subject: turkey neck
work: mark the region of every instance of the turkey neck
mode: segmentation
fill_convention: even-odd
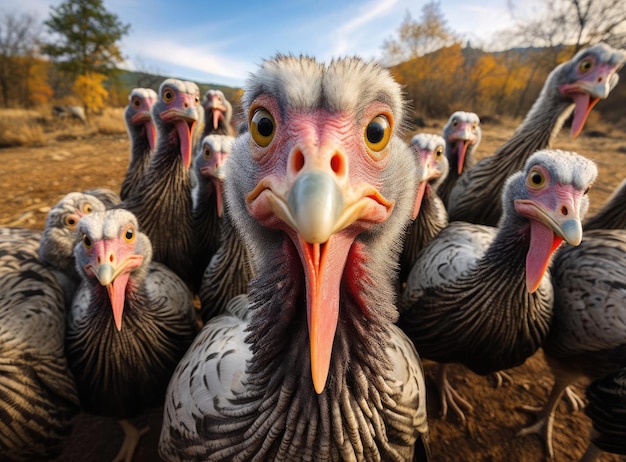
[[[185,281],[189,281],[191,276],[192,260],[194,242],[192,216],[192,204],[190,172],[183,164],[180,153],[180,142],[173,126],[168,126],[167,131],[163,136],[159,135],[159,141],[142,182],[133,195],[121,205],[136,215],[141,229],[149,238],[153,246],[153,260],[166,264]]]
[[[274,460],[278,453],[297,455],[298,460],[319,460],[319,451],[323,448],[329,460],[356,460],[354,450],[362,446],[366,460],[408,460],[406,443],[414,438],[414,428],[397,421],[411,422],[412,411],[409,406],[401,406],[389,388],[391,367],[384,352],[391,340],[384,324],[392,322],[370,302],[379,298],[377,288],[367,288],[363,296],[350,285],[373,285],[372,280],[381,276],[363,272],[365,263],[356,259],[352,263],[361,280],[354,283],[353,274],[345,274],[342,289],[341,316],[335,337],[328,381],[323,392],[318,395],[313,388],[310,369],[304,278],[298,254],[291,241],[285,239],[280,249],[268,250],[265,261],[281,261],[274,268],[258,269],[259,277],[251,282],[249,294],[252,310],[248,339],[254,356],[248,365],[248,390],[231,403],[232,408],[219,410],[223,414],[228,413],[228,421],[205,419],[201,432],[214,439],[218,428],[230,427],[239,434],[235,446],[233,440],[217,439],[218,450],[234,450],[245,459],[254,455],[257,460]],[[347,421],[353,423],[355,428],[348,434],[341,430]],[[368,417],[362,405],[372,399],[378,404],[367,408]],[[372,427],[378,436],[387,435],[388,439],[372,436]],[[284,429],[276,436],[274,428]],[[399,449],[403,438],[405,449]],[[392,412],[399,419],[391,419]]]
[[[193,211],[194,227],[199,232],[197,237],[201,255],[198,257],[203,257],[207,264],[211,256],[218,250],[219,235],[219,231],[222,221],[218,215],[217,210],[217,195],[218,193],[212,180],[204,177],[198,172],[198,181],[197,200]],[[206,268],[197,268],[201,273]]]
[[[141,126],[142,127],[135,127],[132,134],[132,143],[131,152],[130,167],[136,167],[140,165],[148,165],[151,151],[149,142],[147,137],[144,133],[145,127]]]
[[[132,142],[129,166],[120,191],[120,197],[123,201],[130,195],[133,188],[140,184],[150,163],[150,157],[151,151],[147,136],[142,136],[142,131],[146,128],[138,127],[134,127],[131,136]]]
[[[201,309],[201,317],[205,323],[213,317],[224,312],[229,300],[236,295],[247,293],[248,289],[248,283],[252,275],[245,246],[233,226],[229,215],[225,213],[220,228],[220,245],[206,270],[208,283],[202,285],[200,289]]]
[[[400,263],[400,283],[406,281],[419,252],[423,248],[448,224],[445,206],[431,185],[427,185],[426,189],[419,212],[416,218],[408,227]]]

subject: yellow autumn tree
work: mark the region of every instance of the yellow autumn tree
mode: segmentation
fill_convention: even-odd
[[[391,71],[399,82],[405,87],[406,96],[410,101],[417,115],[433,117],[446,117],[460,105],[463,80],[460,76],[463,71],[464,58],[460,44],[456,43],[451,46],[444,47],[432,53],[417,57],[392,67]]]
[[[48,103],[52,98],[54,94],[53,90],[48,82],[48,62],[41,60],[35,60],[32,64],[26,80],[27,96],[25,100],[28,105],[36,106]]]
[[[103,83],[106,77],[105,75],[93,72],[78,76],[73,85],[73,93],[79,98],[83,104],[86,114],[99,111],[105,106],[105,100],[108,96],[108,91],[104,88]]]

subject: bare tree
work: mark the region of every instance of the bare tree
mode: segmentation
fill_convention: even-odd
[[[626,3],[622,0],[539,0],[540,11],[531,18],[518,18],[517,23],[512,35],[516,35],[524,40],[530,45],[549,47],[557,45],[574,45],[573,52],[577,52],[580,48],[603,41],[608,43],[615,47],[622,48],[626,46]],[[514,15],[518,7],[515,0],[509,0],[509,7]]]
[[[24,99],[27,88],[28,78],[38,51],[38,40],[41,33],[41,26],[35,16],[28,14],[17,15],[16,13],[1,13],[0,18],[0,93],[4,107],[19,104],[24,104]]]

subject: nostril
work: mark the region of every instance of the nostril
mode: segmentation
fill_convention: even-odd
[[[112,263],[114,260],[114,256],[111,254],[109,257],[109,261]]]
[[[345,166],[342,155],[336,154],[331,158],[330,164],[332,170],[335,174],[339,175],[343,175],[344,174]]]
[[[297,172],[298,172],[304,167],[305,161],[302,151],[298,150],[293,154],[292,159],[292,166],[296,173]]]
[[[568,214],[568,208],[565,206],[564,205],[561,209],[561,213],[565,216],[569,215]]]

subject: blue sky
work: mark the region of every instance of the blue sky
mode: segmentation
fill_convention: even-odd
[[[357,54],[366,59],[379,59],[382,54],[382,43],[396,32],[408,10],[415,19],[420,19],[422,7],[428,0],[314,0],[219,1],[125,0],[104,0],[105,8],[118,16],[122,22],[131,24],[130,33],[122,39],[122,51],[127,60],[125,67],[205,83],[241,86],[247,77],[264,58],[269,58],[278,52],[311,55],[325,61],[333,57]],[[493,42],[494,34],[510,25],[512,20],[507,7],[507,0],[441,0],[440,6],[449,27],[457,33],[477,44],[489,45]],[[62,1],[26,0],[3,0],[0,12],[34,13],[42,22],[49,16],[51,5],[57,5]]]

